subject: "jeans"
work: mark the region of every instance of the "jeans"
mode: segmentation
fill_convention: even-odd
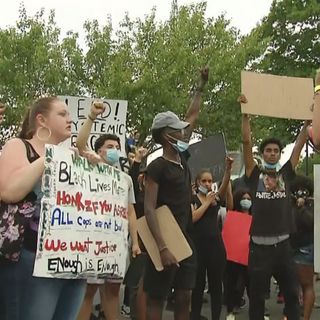
[[[0,265],[0,320],[20,320],[20,311],[21,287],[21,282],[19,276],[19,272],[18,263],[12,262],[5,260],[1,260]]]
[[[16,320],[75,320],[79,312],[85,293],[87,281],[83,280],[42,278],[32,277],[35,258],[35,253],[23,249],[21,253],[21,257],[18,263],[12,268],[8,268],[4,270],[0,270],[0,274],[5,271],[8,277],[8,281],[1,281],[1,299],[4,293],[5,295],[4,305],[7,305],[5,319]],[[0,278],[3,280],[4,274]],[[3,283],[6,287],[2,287]],[[8,291],[11,294],[7,295]],[[15,300],[12,299],[16,296]]]
[[[289,240],[285,240],[275,245],[259,245],[254,243],[250,243],[249,264],[248,268],[250,280],[250,293],[249,316],[249,320],[263,320],[264,318],[265,296],[269,289],[270,281],[271,276],[276,274],[279,285],[283,291],[285,301],[288,320],[300,320],[299,291],[299,287],[290,245]]]

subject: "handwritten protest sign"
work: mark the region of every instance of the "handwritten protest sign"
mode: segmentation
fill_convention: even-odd
[[[245,71],[241,71],[241,92],[246,95],[249,103],[241,105],[241,112],[243,113],[282,118],[305,120],[312,119],[312,112],[310,108],[313,103],[313,79],[309,78],[304,78],[279,76],[268,74],[262,74]]]
[[[114,277],[124,277],[128,246],[127,242],[128,230],[128,191],[132,186],[131,180],[129,176],[115,168],[106,164],[91,165],[86,159],[75,156],[72,152],[61,147],[46,145],[45,168],[42,185],[43,195],[39,225],[37,251],[34,272],[34,276],[43,277],[66,278],[85,278],[89,276],[105,277],[107,275]]]
[[[102,99],[106,107],[105,112],[97,117],[96,121],[94,121],[89,139],[89,145],[94,151],[94,143],[99,136],[106,133],[115,134],[120,138],[121,145],[123,151],[125,145],[127,101],[121,100],[116,100]],[[71,115],[72,123],[72,133],[71,140],[69,145],[74,145],[78,133],[84,121],[87,117],[90,111],[90,108],[93,98],[88,98],[72,96],[59,96],[59,99],[63,100],[68,106]]]

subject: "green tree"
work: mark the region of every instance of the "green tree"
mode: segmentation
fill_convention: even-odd
[[[202,134],[209,135],[221,130],[225,132],[230,149],[237,147],[240,140],[240,108],[235,102],[240,90],[240,72],[248,63],[252,59],[261,55],[265,48],[259,37],[259,30],[246,37],[242,37],[237,29],[230,26],[230,22],[223,16],[214,19],[205,17],[206,3],[178,7],[174,0],[172,7],[171,15],[168,21],[157,22],[155,9],[143,20],[139,19],[133,20],[127,15],[122,22],[114,40],[112,41],[110,24],[100,29],[97,22],[87,23],[87,43],[89,50],[86,56],[86,63],[88,70],[92,70],[89,76],[90,82],[88,88],[89,92],[105,97],[125,99],[129,101],[128,117],[128,128],[139,130],[144,138],[148,135],[152,120],[156,113],[169,109],[182,116],[185,112],[193,86],[197,79],[199,67],[206,65],[210,66],[210,77],[208,86],[204,96],[204,103],[199,122],[199,129]]]
[[[78,34],[70,33],[61,41],[59,40],[60,34],[60,30],[56,25],[54,18],[54,11],[51,11],[47,21],[44,17],[44,10],[40,10],[34,17],[28,17],[27,12],[23,6],[19,10],[20,16],[15,27],[10,27],[0,30],[0,100],[8,106],[6,114],[6,121],[3,125],[1,137],[1,145],[7,139],[14,135],[19,128],[22,116],[26,107],[30,102],[39,97],[45,95],[71,94],[78,95],[84,92],[83,81],[85,77],[82,60],[83,60],[82,52],[77,43]]]
[[[318,0],[274,0],[271,7],[270,12],[263,20],[262,24],[259,26],[261,38],[267,42],[266,50],[260,58],[258,63],[253,64],[252,69],[266,73],[278,75],[305,77],[313,77],[315,70],[320,66],[320,56],[315,52],[320,52],[320,41],[319,37],[320,29],[320,6]],[[254,132],[255,137],[259,140],[266,136],[275,136],[280,137],[285,144],[293,142],[301,126],[301,121],[269,118],[260,118],[255,121]]]

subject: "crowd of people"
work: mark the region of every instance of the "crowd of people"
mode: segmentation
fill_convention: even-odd
[[[179,320],[200,320],[205,287],[207,282],[211,306],[211,320],[221,319],[222,305],[226,305],[228,320],[236,319],[238,310],[242,305],[245,290],[249,299],[249,320],[267,320],[265,301],[269,293],[271,276],[275,278],[284,297],[284,319],[299,320],[302,306],[304,320],[310,319],[315,299],[314,287],[313,182],[309,178],[295,174],[295,170],[305,143],[309,138],[317,149],[320,145],[320,71],[316,76],[312,123],[306,120],[297,137],[290,158],[284,165],[280,165],[282,142],[274,136],[261,141],[259,150],[263,163],[258,163],[254,157],[249,114],[242,114],[242,137],[245,174],[234,181],[230,181],[233,159],[226,157],[223,181],[216,181],[210,169],[203,168],[192,182],[188,161],[189,141],[200,111],[202,95],[209,77],[209,68],[202,68],[184,121],[170,110],[155,115],[151,129],[152,140],[163,148],[163,154],[146,166],[147,150],[139,145],[141,136],[135,131],[125,146],[121,146],[119,137],[111,133],[102,134],[96,141],[93,150],[87,149],[87,143],[94,121],[104,110],[104,104],[96,100],[91,104],[90,111],[79,132],[76,143],[77,152],[92,164],[105,163],[111,166],[117,166],[123,149],[130,155],[130,170],[126,176],[128,219],[131,248],[131,258],[125,280],[113,277],[80,279],[62,279],[33,277],[33,270],[36,252],[42,193],[41,180],[45,167],[45,144],[57,145],[69,138],[71,134],[71,120],[67,105],[55,97],[40,98],[29,108],[17,137],[8,141],[3,148],[0,158],[0,320],[91,320],[95,293],[100,292],[101,312],[107,320],[117,320],[120,316],[120,288],[123,281],[126,285],[126,304],[130,305],[130,318],[141,320],[161,320],[165,303],[169,295],[174,300],[174,319]],[[223,208],[251,216],[248,266],[227,259],[227,254],[222,236],[223,224],[220,213]],[[156,209],[163,205],[168,206],[192,251],[192,255],[179,262],[168,247],[155,214]],[[137,218],[144,216],[157,245],[164,271],[157,271],[137,233]],[[242,104],[247,103],[247,98],[242,94],[238,101]],[[5,107],[0,104],[0,122],[5,112]],[[216,189],[212,187],[216,183],[220,186]]]

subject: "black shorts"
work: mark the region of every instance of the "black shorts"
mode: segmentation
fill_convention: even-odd
[[[156,270],[149,256],[147,258],[144,277],[144,290],[150,297],[159,298],[163,299],[167,297],[173,287],[175,289],[186,290],[190,290],[194,288],[196,281],[196,257],[194,249],[193,251],[193,255],[180,262],[180,267],[175,267],[175,266],[160,272]]]

